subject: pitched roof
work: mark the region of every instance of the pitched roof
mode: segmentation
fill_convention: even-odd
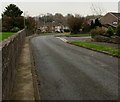
[[[111,14],[118,18],[120,17],[120,13],[115,13],[111,12]]]

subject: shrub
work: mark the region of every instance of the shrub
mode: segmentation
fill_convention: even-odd
[[[116,35],[119,36],[120,36],[120,24],[119,24],[116,29]]]
[[[92,29],[90,32],[91,36],[97,35],[97,33],[96,29]]]
[[[64,32],[70,32],[70,30],[68,29],[64,29]]]
[[[114,34],[113,28],[110,26],[109,25],[107,32],[106,31],[106,36],[110,37],[111,36]]]
[[[13,27],[11,30],[11,32],[16,32],[20,30],[18,27]]]
[[[90,32],[91,28],[89,24],[84,24],[82,29],[82,33],[86,33]]]
[[[97,35],[101,35],[105,36],[106,31],[105,28],[101,27],[97,27],[96,29],[92,29],[90,32],[91,36]]]
[[[35,22],[34,18],[30,17],[29,16],[26,20],[26,28],[31,30],[35,29]]]
[[[3,17],[2,18],[2,31],[5,32],[3,31],[8,32],[9,32],[11,28],[12,30],[14,21],[11,17],[5,16]]]
[[[24,17],[20,16],[18,17],[16,17],[14,21],[14,25],[13,28],[15,26],[21,29],[25,28],[24,27]]]

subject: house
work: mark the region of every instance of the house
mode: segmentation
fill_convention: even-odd
[[[51,27],[49,26],[40,26],[42,27],[38,28],[40,31],[46,33],[44,32],[48,33],[52,32]]]
[[[120,14],[120,0],[118,3],[118,11]]]
[[[120,13],[116,13],[110,12],[108,13],[104,16],[99,19],[102,25],[106,26],[104,27],[113,26],[111,27],[116,28],[119,23],[120,25]]]

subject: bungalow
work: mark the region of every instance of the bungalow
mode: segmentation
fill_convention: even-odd
[[[108,13],[104,16],[99,19],[102,25],[106,26],[104,27],[113,26],[111,27],[116,28],[119,23],[120,25],[120,13],[116,13],[110,12]]]

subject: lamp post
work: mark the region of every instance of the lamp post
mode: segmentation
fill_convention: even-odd
[[[118,13],[120,13],[120,1],[118,2]],[[118,24],[120,24],[120,17],[118,16]],[[119,15],[119,14],[118,14]]]
[[[25,11],[24,13],[24,30],[25,28]]]
[[[43,19],[44,16],[44,20],[43,23],[44,21],[43,27],[45,31],[45,24],[46,26],[45,21],[45,14],[40,14],[39,17],[40,15]]]
[[[37,17],[35,17],[35,27],[36,33],[38,29],[37,24]]]
[[[25,11],[24,14],[24,28],[25,30],[26,26],[25,20],[27,16],[28,11]]]

